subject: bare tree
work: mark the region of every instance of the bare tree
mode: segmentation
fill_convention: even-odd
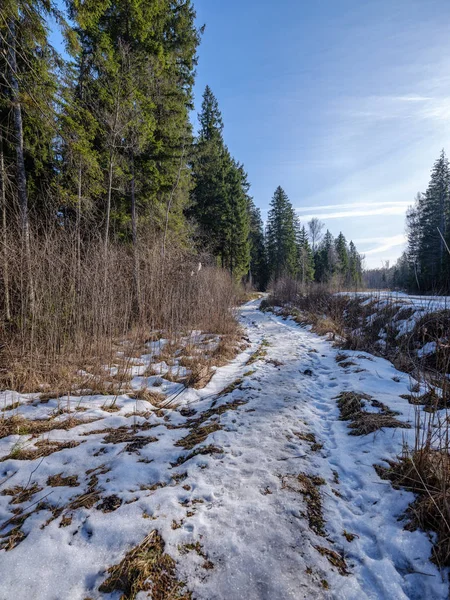
[[[2,210],[2,241],[3,273],[4,295],[5,317],[7,322],[11,320],[10,300],[9,291],[9,267],[7,241],[7,225],[6,202],[6,174],[3,149],[3,136],[0,129],[0,195]]]
[[[322,234],[325,224],[317,218],[315,217],[310,220],[308,224],[309,230],[309,234],[313,253],[315,253],[317,246],[321,239],[323,234]]]

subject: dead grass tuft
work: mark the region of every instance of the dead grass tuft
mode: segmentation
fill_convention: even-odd
[[[212,445],[201,447],[196,449],[192,452],[187,455],[179,457],[175,463],[170,463],[173,468],[181,465],[195,457],[199,455],[204,455],[221,454],[223,453],[223,449],[219,447]]]
[[[340,413],[340,419],[344,421],[350,421],[349,428],[352,430],[349,435],[362,436],[377,431],[384,428],[411,428],[409,424],[395,418],[394,415],[398,414],[391,410],[385,405],[377,401],[366,394],[362,394],[354,392],[342,392],[337,398],[337,402]],[[378,408],[380,412],[370,412],[363,410],[366,402],[370,402],[373,407]]]
[[[29,501],[33,495],[41,491],[44,489],[35,483],[30,486],[25,487],[21,486],[14,486],[16,487],[6,489],[1,492],[1,495],[7,496],[11,496],[10,504],[20,504]]]
[[[28,448],[20,446],[15,446],[7,457],[0,458],[0,463],[10,459],[15,460],[33,460],[50,455],[61,450],[77,447],[82,442],[72,441],[62,442],[46,440],[41,440],[36,443],[34,448]]]
[[[410,394],[400,395],[405,399],[407,399],[410,404],[417,405],[421,405],[425,407],[424,410],[427,412],[435,412],[435,411],[447,408],[448,404],[448,399],[445,393],[440,396],[434,389],[430,389],[430,390],[420,395],[416,394]]]
[[[337,568],[338,572],[343,576],[349,575],[348,567],[345,560],[343,556],[332,550],[328,548],[320,546],[314,546],[316,550],[330,562],[330,564]]]
[[[177,579],[175,562],[168,554],[164,553],[165,544],[159,533],[155,529],[137,546],[128,552],[120,563],[108,569],[109,576],[99,587],[99,592],[106,593],[122,592],[121,599],[126,600],[134,600],[140,592],[149,592],[153,600],[191,600],[193,595],[185,589],[185,584]]]
[[[412,452],[406,452],[396,461],[389,462],[389,467],[375,465],[376,472],[381,478],[391,481],[394,487],[400,487],[417,494],[417,498],[410,506],[407,511],[409,522],[408,528],[413,529],[418,528],[436,533],[436,536],[431,559],[441,567],[450,565],[450,490],[447,485],[450,478],[450,457],[447,451],[432,450],[430,447]]]
[[[221,429],[223,429],[218,422],[214,422],[202,427],[194,427],[191,433],[179,440],[174,444],[177,446],[181,446],[186,449],[191,449],[201,443],[205,441],[208,436],[212,433]]]
[[[142,388],[134,392],[131,392],[127,394],[131,399],[147,401],[154,406],[159,407],[166,399],[166,395],[160,392],[153,391],[146,388]]]
[[[55,487],[65,486],[70,487],[77,487],[79,484],[78,477],[79,476],[75,475],[64,477],[62,473],[61,473],[48,477],[46,485],[48,486]]]
[[[54,418],[47,419],[33,420],[27,419],[20,415],[14,415],[8,418],[0,418],[0,439],[12,435],[30,435],[34,436],[54,430],[68,430],[82,424],[93,422],[98,419],[84,420],[71,416],[63,420],[58,420]]]
[[[325,536],[325,522],[323,516],[321,495],[318,488],[326,483],[324,479],[320,477],[306,474],[301,472],[297,477],[290,475],[282,477],[282,489],[288,489],[302,494],[305,500],[307,507],[308,522],[311,529],[319,536]]]

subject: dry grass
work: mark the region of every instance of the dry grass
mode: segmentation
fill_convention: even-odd
[[[4,289],[0,287],[0,329],[2,333],[0,352],[0,389],[12,389],[22,392],[50,392],[56,395],[64,395],[80,388],[95,387],[84,384],[78,372],[82,369],[119,388],[131,377],[131,360],[146,351],[145,342],[163,336],[175,342],[179,332],[197,330],[208,331],[213,334],[236,335],[237,325],[233,310],[236,305],[237,290],[228,273],[214,267],[207,256],[201,258],[203,267],[197,271],[199,257],[174,246],[167,246],[163,257],[159,239],[152,234],[146,239],[143,231],[141,245],[136,249],[140,270],[139,297],[135,295],[132,253],[126,245],[110,241],[106,258],[103,241],[97,237],[83,240],[82,257],[78,256],[77,235],[69,229],[57,227],[31,236],[31,270],[35,300],[33,310],[29,303],[29,296],[22,291],[28,287],[22,245],[12,230],[7,240],[10,278],[8,283],[11,302],[11,319],[7,322],[4,312]],[[111,377],[109,367],[119,364],[119,372]],[[118,363],[117,350],[125,352],[125,361]],[[163,355],[169,353],[170,345],[163,347]]]
[[[195,457],[199,455],[204,455],[221,454],[223,453],[223,449],[219,447],[212,445],[203,446],[194,450],[189,454],[180,456],[175,463],[171,463],[171,467],[177,467],[185,463]]]
[[[328,560],[331,565],[337,568],[338,572],[343,576],[349,575],[348,568],[344,557],[336,552],[326,547],[320,546],[314,546],[317,551]]]
[[[58,420],[54,418],[47,419],[33,420],[28,419],[20,415],[14,415],[8,418],[0,418],[0,439],[12,435],[29,435],[36,436],[54,430],[68,430],[85,423],[90,423],[96,421],[97,419],[84,420],[71,416],[63,420]]]
[[[148,402],[154,406],[159,407],[164,403],[167,398],[165,394],[144,388],[142,388],[134,392],[129,392],[127,395],[132,399],[138,400],[142,400]]]
[[[323,516],[321,495],[318,488],[326,483],[323,478],[316,476],[308,475],[305,473],[300,473],[297,477],[290,475],[282,477],[282,489],[286,489],[297,492],[303,495],[307,508],[307,514],[309,526],[318,536],[326,536],[325,527],[325,522]]]
[[[396,461],[391,462],[388,468],[377,465],[375,467],[379,476],[392,482],[394,486],[404,488],[417,494],[417,498],[409,507],[407,513],[410,519],[409,528],[418,528],[436,533],[436,538],[433,549],[432,560],[442,567],[450,565],[450,489],[448,485],[450,478],[450,458],[448,453],[428,448],[412,452],[405,451],[403,455]]]
[[[72,441],[62,442],[46,440],[40,440],[35,443],[35,447],[30,448],[26,446],[17,445],[11,450],[10,454],[0,459],[0,463],[10,459],[15,460],[34,460],[38,458],[45,457],[62,450],[73,448],[79,445],[82,442]]]
[[[174,444],[177,446],[181,446],[186,449],[191,449],[198,445],[198,444],[203,443],[210,434],[221,429],[221,425],[217,422],[213,422],[203,427],[194,427],[190,434],[179,440]]]
[[[48,477],[46,485],[52,487],[58,487],[63,486],[72,487],[76,487],[79,485],[78,476],[76,475],[68,476],[64,477],[62,473],[61,473]]]
[[[411,426],[407,423],[400,421],[393,416],[397,414],[385,405],[377,401],[366,394],[362,394],[353,392],[342,392],[337,398],[337,402],[340,413],[340,419],[344,421],[350,421],[349,427],[351,430],[350,435],[361,436],[377,431],[384,428],[410,428]],[[365,402],[369,402],[372,406],[378,408],[380,412],[369,412],[364,410]]]
[[[401,397],[407,399],[410,404],[425,406],[424,410],[428,412],[434,412],[438,410],[446,409],[448,406],[449,400],[446,394],[439,394],[433,389],[431,389],[426,392],[422,394],[414,394],[402,395]]]
[[[134,600],[140,592],[150,592],[152,600],[192,600],[191,592],[186,591],[185,584],[179,581],[176,575],[176,565],[174,560],[164,552],[165,544],[159,533],[155,529],[137,546],[128,552],[120,563],[108,569],[109,576],[99,588],[99,592],[106,593],[122,592],[121,600]]]
[[[41,491],[44,489],[40,487],[35,483],[26,487],[20,486],[15,486],[14,488],[10,488],[4,489],[1,493],[1,495],[11,496],[10,504],[20,504],[29,501],[33,496],[35,494]]]

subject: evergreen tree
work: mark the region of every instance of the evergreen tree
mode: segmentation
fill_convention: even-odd
[[[250,259],[249,282],[262,292],[266,289],[268,282],[268,269],[264,233],[264,228],[260,210],[254,205],[253,201],[250,197],[248,202],[249,218],[249,223],[250,229],[249,233],[250,251]]]
[[[283,276],[296,277],[298,272],[298,260],[295,219],[295,212],[284,190],[279,186],[276,190],[271,202],[268,217],[266,236],[267,244],[268,264],[270,276],[276,280]]]
[[[449,279],[448,267],[449,263],[444,241],[448,238],[449,230],[449,216],[450,210],[449,191],[450,177],[449,164],[444,151],[442,151],[432,170],[431,179],[426,193],[420,197],[418,204],[418,212],[420,216],[419,226],[420,230],[419,255],[421,279],[425,290],[433,290],[448,289]]]
[[[323,283],[330,283],[336,270],[337,259],[334,238],[328,229],[320,244],[317,251],[315,265],[316,263],[316,281]]]
[[[228,154],[227,158],[229,163],[225,180],[226,200],[226,214],[223,220],[224,238],[226,240],[224,248],[224,265],[230,272],[234,278],[238,281],[248,273],[250,260],[250,250],[249,235],[250,229],[248,209],[248,197],[246,191],[249,187],[247,183],[247,176],[242,166],[233,159]]]
[[[192,168],[194,186],[191,193],[192,205],[189,212],[196,220],[200,228],[200,244],[215,255],[220,265],[228,269],[237,281],[248,273],[250,259],[250,243],[249,236],[250,228],[248,208],[249,204],[247,176],[242,166],[232,158],[223,141],[223,123],[217,100],[208,85],[203,96],[202,109],[199,116],[200,128]]]
[[[361,286],[362,282],[362,256],[358,253],[353,241],[350,241],[348,252],[348,271],[349,275],[347,284],[357,287]]]
[[[349,283],[349,258],[347,244],[346,240],[344,236],[341,231],[335,241],[336,258],[337,260],[335,268],[336,273],[339,279],[339,284],[344,286]]]
[[[143,3],[138,0],[101,0],[94,5],[70,0],[71,17],[76,22],[81,48],[81,64],[84,93],[83,100],[85,108],[91,111],[98,123],[95,145],[105,175],[103,205],[106,244],[111,226],[122,236],[128,237],[131,225],[132,239],[136,237],[137,220],[156,229],[165,230],[169,227],[180,238],[186,229],[183,214],[188,198],[189,172],[186,168],[191,140],[191,127],[189,122],[197,47],[200,34],[194,26],[195,15],[190,0],[153,0]]]
[[[224,224],[228,210],[226,188],[226,179],[229,166],[229,157],[225,147],[222,134],[223,128],[223,123],[217,100],[208,85],[204,92],[201,111],[199,117],[200,127],[192,166],[193,180],[193,187],[191,195],[192,206],[188,214],[196,220],[200,229],[199,233],[202,246],[212,252],[225,265],[225,247]]]

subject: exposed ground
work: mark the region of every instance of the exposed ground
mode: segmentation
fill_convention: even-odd
[[[151,347],[135,370],[127,394],[51,398],[2,392],[0,406],[0,600],[87,600],[129,598],[222,600],[375,599],[442,599],[448,596],[447,572],[429,561],[433,547],[427,533],[407,527],[406,509],[415,496],[380,478],[374,464],[386,466],[414,436],[415,406],[407,401],[417,382],[387,361],[362,352],[338,351],[328,342],[288,319],[258,311],[257,299],[242,307],[241,318],[249,344],[235,359],[204,377],[199,372],[192,382],[189,357],[177,358],[163,347],[160,358],[174,363],[168,372],[167,362],[150,371]]]

